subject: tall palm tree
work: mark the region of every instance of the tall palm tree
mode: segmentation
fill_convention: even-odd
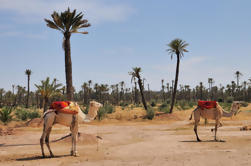
[[[62,88],[59,88],[63,85],[61,84],[56,84],[56,80],[54,79],[50,84],[50,78],[48,77],[47,76],[46,80],[42,80],[40,85],[35,84],[35,85],[37,88],[38,92],[41,96],[43,99],[43,105],[44,113],[47,109],[47,108],[50,98],[54,97],[53,96],[61,94],[61,92]]]
[[[209,87],[210,97],[211,101],[213,97],[212,89],[212,86],[214,82],[213,78],[208,78]]]
[[[144,90],[141,77],[140,75],[141,69],[140,67],[134,67],[132,72],[129,72],[129,75],[133,76],[132,77],[131,81],[135,78],[139,79],[138,80],[138,84],[139,86],[142,99],[142,102],[145,109],[147,112],[147,106],[144,95],[143,90],[144,92]]]
[[[67,99],[69,100],[73,100],[73,93],[72,74],[72,64],[71,57],[70,38],[72,33],[75,33],[88,34],[88,32],[79,32],[78,30],[82,28],[85,28],[90,26],[87,19],[83,19],[83,16],[82,12],[78,13],[77,14],[75,9],[71,12],[69,8],[65,11],[60,13],[59,15],[55,10],[51,16],[53,20],[44,19],[46,20],[47,26],[53,29],[59,30],[63,35],[64,36],[63,41],[63,47],[65,54],[65,65],[66,83]]]
[[[25,72],[25,73],[27,76],[27,95],[26,104],[26,108],[30,107],[29,106],[30,91],[30,76],[32,72],[30,69],[26,69]]]
[[[237,87],[238,91],[240,87],[239,84],[239,80],[242,75],[243,74],[239,71],[236,71],[235,74],[237,81]]]
[[[168,52],[171,56],[171,60],[173,57],[173,55],[176,55],[177,59],[176,70],[175,80],[173,93],[172,97],[172,101],[170,111],[170,113],[172,113],[174,104],[175,102],[176,93],[177,89],[178,82],[179,70],[180,60],[183,55],[184,57],[184,52],[188,52],[188,50],[186,48],[188,45],[189,44],[184,41],[180,39],[175,39],[173,40],[168,44],[169,48],[170,49],[167,49]]]

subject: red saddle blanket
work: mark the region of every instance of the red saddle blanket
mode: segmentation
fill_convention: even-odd
[[[198,106],[203,109],[207,109],[216,108],[217,104],[216,101],[198,101]]]
[[[78,111],[71,107],[70,108],[70,103],[72,102],[66,101],[55,101],[54,103],[53,101],[50,107],[50,109],[53,109],[58,111],[62,113],[71,114],[77,114],[78,112]]]
[[[60,110],[64,108],[69,106],[70,102],[68,101],[55,101],[54,103],[53,101],[50,107],[50,109],[53,109]]]

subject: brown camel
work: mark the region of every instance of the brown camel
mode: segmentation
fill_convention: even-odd
[[[103,105],[95,101],[90,101],[90,104],[88,114],[84,114],[81,110],[76,102],[71,102],[78,111],[78,113],[76,114],[70,114],[62,113],[52,109],[50,109],[45,112],[43,117],[44,121],[43,131],[42,135],[40,139],[41,150],[42,152],[42,156],[45,157],[43,145],[44,143],[44,139],[50,153],[51,158],[52,157],[54,156],[51,150],[49,143],[49,138],[51,130],[53,125],[58,123],[70,127],[72,139],[72,144],[71,155],[74,156],[78,156],[76,148],[76,144],[78,131],[78,123],[80,118],[83,122],[89,122],[92,120],[94,120],[100,107]]]
[[[197,139],[197,141],[201,141],[198,136],[197,131],[197,127],[200,121],[200,117],[202,117],[205,119],[211,119],[216,121],[215,124],[215,128],[211,130],[216,132],[214,137],[215,141],[218,141],[216,136],[217,130],[217,128],[222,126],[220,119],[223,117],[231,117],[234,115],[236,115],[240,107],[240,102],[233,102],[231,107],[231,111],[229,112],[225,112],[221,106],[217,102],[216,108],[206,109],[202,109],[198,106],[192,113],[190,117],[190,121],[192,118],[192,114],[194,114],[194,122],[195,120],[194,127],[194,131],[196,135]]]

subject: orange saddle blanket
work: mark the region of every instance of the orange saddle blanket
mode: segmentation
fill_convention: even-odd
[[[50,109],[53,109],[58,111],[62,113],[71,114],[77,114],[78,112],[75,108],[74,106],[71,106],[71,102],[67,101],[55,101],[54,103],[53,101],[50,107]]]
[[[202,109],[207,109],[216,108],[217,104],[216,101],[198,101],[198,106]]]

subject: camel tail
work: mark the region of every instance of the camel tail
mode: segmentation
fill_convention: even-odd
[[[189,120],[192,120],[193,115],[194,111],[195,111],[199,108],[197,106],[192,112],[190,116]]]

